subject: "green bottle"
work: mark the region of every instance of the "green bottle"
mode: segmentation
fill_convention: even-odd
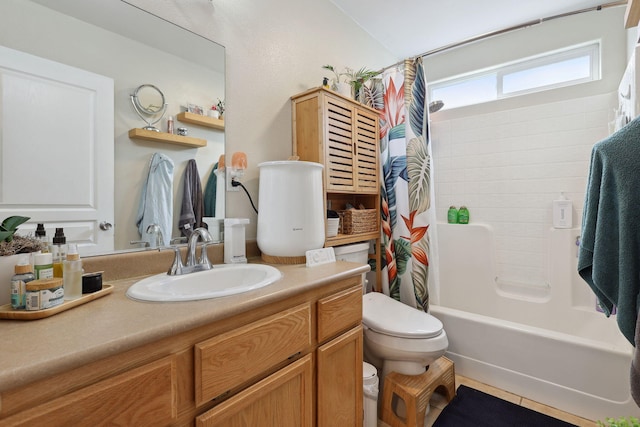
[[[458,213],[458,223],[461,224],[468,224],[469,222],[469,212],[466,206],[461,206]]]
[[[451,205],[448,211],[448,223],[451,224],[457,224],[459,220],[459,213],[456,207]]]

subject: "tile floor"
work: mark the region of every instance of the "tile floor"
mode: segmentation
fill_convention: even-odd
[[[597,427],[597,423],[559,410],[530,400],[520,396],[476,381],[462,376],[456,375],[456,386],[463,384],[467,386],[495,396],[507,401],[523,406],[536,411],[573,424],[579,427]],[[430,402],[431,409],[427,417],[426,427],[431,427],[440,413],[447,403],[444,397],[435,392]],[[389,425],[379,420],[378,427],[389,427]]]

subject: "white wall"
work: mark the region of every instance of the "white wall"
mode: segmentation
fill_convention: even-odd
[[[357,69],[364,66],[373,69],[380,69],[397,61],[394,56],[362,30],[328,1],[300,0],[271,0],[267,1],[229,0],[180,0],[130,0],[131,3],[222,44],[226,47],[226,84],[227,102],[226,125],[226,145],[228,154],[238,151],[247,152],[248,168],[243,181],[259,208],[258,191],[258,162],[286,159],[292,152],[290,96],[320,84],[326,73],[321,66],[329,63],[339,68],[347,66]],[[255,238],[257,217],[243,191],[227,194],[227,217],[249,217],[251,222],[247,230],[247,238]]]
[[[466,205],[470,210],[471,221],[491,224],[495,228],[498,275],[501,280],[535,285],[548,281],[548,232],[552,225],[552,202],[563,191],[574,203],[573,221],[576,228],[580,226],[591,149],[594,144],[608,135],[616,99],[617,86],[626,65],[626,33],[623,28],[624,7],[580,15],[524,30],[426,59],[427,73],[441,78],[447,73],[453,75],[479,67],[495,64],[597,38],[602,38],[603,76],[601,81],[468,107],[442,111],[432,115],[431,131],[434,159],[437,215],[439,221],[446,222],[446,210],[451,205]]]

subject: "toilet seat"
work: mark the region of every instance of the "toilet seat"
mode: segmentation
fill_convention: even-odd
[[[378,333],[395,337],[419,339],[426,339],[436,337],[443,333],[443,324],[437,319],[431,315],[422,311],[416,309],[378,292],[372,292],[363,296],[363,325]]]

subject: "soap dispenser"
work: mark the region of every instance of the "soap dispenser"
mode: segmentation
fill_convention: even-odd
[[[553,224],[554,228],[564,229],[567,228],[572,228],[573,224],[572,223],[573,212],[572,211],[572,202],[565,197],[563,192],[561,193],[560,198],[553,202]]]
[[[224,218],[224,263],[232,264],[247,263],[245,244],[245,225],[250,223],[248,218]]]

